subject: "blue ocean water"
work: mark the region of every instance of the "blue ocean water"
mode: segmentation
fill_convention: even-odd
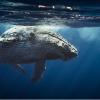
[[[68,61],[64,62],[60,60],[47,61],[46,64],[47,69],[46,70],[44,73],[44,77],[39,82],[33,83],[29,77],[25,75],[24,75],[17,69],[12,65],[2,64],[0,64],[0,98],[100,98],[100,51],[100,27],[91,27],[73,28],[65,26],[63,27],[62,27],[57,30],[63,37],[69,41],[74,45],[75,45],[79,52],[79,53],[78,57],[75,58]],[[23,66],[30,76],[34,69],[34,64],[31,64],[27,65],[23,65]],[[2,33],[11,27],[13,27],[11,25],[7,24],[0,24],[0,33]]]
[[[77,98],[84,99],[93,99],[100,98],[100,3],[92,0],[93,1],[85,0],[69,0],[71,1],[66,0],[66,2],[63,0],[55,0],[55,2],[51,0],[41,0],[40,4],[48,4],[47,7],[51,9],[43,8],[35,8],[38,7],[38,2],[36,2],[40,0],[16,0],[16,2],[13,0],[1,0],[0,3],[0,35],[5,31],[10,28],[14,25],[48,25],[51,27],[53,26],[51,25],[58,26],[58,25],[62,26],[58,28],[55,27],[55,31],[59,33],[66,39],[70,42],[77,48],[79,53],[77,57],[65,62],[60,60],[56,60],[46,61],[46,71],[44,72],[44,76],[39,82],[33,83],[31,79],[32,74],[34,69],[34,63],[32,64],[24,64],[22,65],[25,69],[27,71],[28,75],[24,75],[17,69],[12,65],[6,64],[0,64],[0,98],[19,98],[30,99],[35,98],[42,99],[47,98],[64,99],[64,98],[68,99],[73,99]],[[54,5],[58,5],[56,6],[54,8]],[[62,8],[65,7],[65,9]],[[61,5],[58,4],[63,4]]]

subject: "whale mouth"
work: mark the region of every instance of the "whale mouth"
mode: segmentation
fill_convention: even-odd
[[[46,59],[51,60],[57,59],[61,59],[65,61],[68,60],[69,60],[77,56],[78,54],[78,52],[69,52],[63,53],[65,52],[61,53],[49,53],[46,55]]]
[[[71,50],[67,52],[65,51],[64,51],[58,55],[60,56],[62,60],[69,60],[77,56],[78,56],[78,52],[76,48],[74,49],[75,48],[72,49],[71,47]]]
[[[78,52],[67,52],[65,55],[65,60],[71,59],[77,56],[78,56]]]

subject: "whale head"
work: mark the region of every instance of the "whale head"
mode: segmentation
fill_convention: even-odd
[[[59,53],[61,56],[60,56],[62,60],[68,60],[77,56],[78,54],[78,50],[74,47],[76,46],[74,46],[67,41],[60,41],[61,43],[60,47],[58,43],[58,47]]]
[[[47,44],[43,47],[45,48],[46,47],[47,48],[47,52],[46,57],[48,59],[57,59],[68,60],[77,56],[78,55],[78,51],[75,47],[59,34],[57,32],[47,31],[49,30],[43,31],[43,30],[40,32],[39,33],[38,39],[40,39],[42,44],[43,41],[43,44]]]
[[[74,46],[66,40],[64,38],[63,40],[59,40],[59,41],[56,45],[56,47],[55,45],[56,50],[55,54],[58,55],[59,58],[66,61],[67,60],[71,59],[77,56],[78,54],[78,50],[74,47],[76,46]]]

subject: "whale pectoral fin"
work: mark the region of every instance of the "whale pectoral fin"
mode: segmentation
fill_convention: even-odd
[[[45,60],[39,60],[41,61],[37,61],[35,65],[35,71],[32,78],[33,81],[37,81],[42,78],[43,74],[43,72],[44,72],[46,68],[45,67]]]
[[[18,68],[22,73],[26,74],[25,70],[24,69],[20,64],[16,64],[16,66],[15,64],[16,68]]]

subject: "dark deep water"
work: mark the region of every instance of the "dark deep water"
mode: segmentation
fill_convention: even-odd
[[[58,11],[51,12],[53,11],[51,10],[50,9],[48,16],[47,15],[46,11],[41,11],[40,17],[37,13],[36,11],[35,16],[35,18],[33,12],[28,13],[30,8],[26,9],[26,13],[20,12],[18,11],[24,7],[17,9],[19,8],[10,9],[14,6],[11,7],[0,3],[0,23],[0,33],[2,33],[8,29],[12,26],[12,22],[14,22],[13,24],[19,24],[19,23],[24,25],[31,24],[37,24],[35,23],[38,19],[38,24],[48,25],[47,24],[53,25],[57,25],[61,24],[61,28],[60,26],[57,30],[55,26],[55,30],[58,32],[66,39],[74,45],[75,45],[79,52],[79,56],[66,62],[60,61],[62,60],[47,61],[46,64],[47,68],[44,74],[44,75],[43,79],[36,83],[32,83],[31,79],[30,78],[31,74],[34,69],[34,64],[27,65],[23,65],[23,66],[27,72],[28,72],[29,76],[24,75],[17,69],[12,65],[2,64],[0,64],[0,98],[62,98],[93,98],[100,98],[100,11],[98,7],[86,7],[81,8],[81,7],[78,8],[74,11],[73,11],[66,13],[65,10],[62,14]],[[42,15],[43,19],[40,19]],[[36,19],[37,15],[39,17]],[[12,0],[7,0],[10,1],[14,1]],[[63,27],[62,25],[63,23],[64,25]],[[46,20],[45,22],[43,21]]]

